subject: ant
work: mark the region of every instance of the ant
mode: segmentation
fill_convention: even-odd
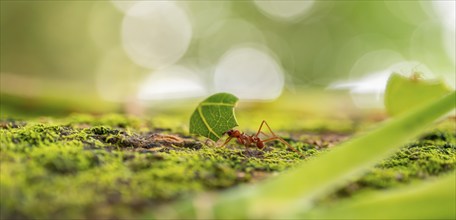
[[[243,145],[246,147],[256,147],[259,149],[263,149],[264,147],[264,143],[276,140],[279,141],[298,154],[302,157],[306,157],[305,156],[283,139],[275,134],[265,120],[263,120],[259,128],[257,133],[253,135],[247,135],[242,132],[238,130],[230,130],[226,132],[222,133],[228,135],[228,137],[225,142],[221,145],[221,147],[225,146],[230,141],[234,138],[236,138],[238,143]],[[272,136],[270,137],[263,132],[261,131],[263,126],[265,124]],[[268,136],[268,138],[261,140],[259,137],[260,133],[266,136]]]

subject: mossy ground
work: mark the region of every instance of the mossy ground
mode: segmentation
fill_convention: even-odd
[[[327,124],[323,127],[319,125],[311,129],[294,128],[285,133],[283,127],[279,129],[289,142],[307,157],[303,158],[279,143],[269,143],[264,150],[248,149],[233,143],[222,149],[204,139],[187,135],[185,125],[171,126],[167,127],[153,119],[148,120],[118,115],[92,116],[88,115],[74,115],[62,119],[40,118],[24,121],[4,119],[0,122],[1,146],[0,158],[1,166],[1,219],[20,218],[134,218],[152,210],[159,205],[166,204],[180,198],[204,191],[217,191],[243,184],[251,184],[281,172],[331,149],[335,144],[348,138],[360,126],[355,124],[342,126]],[[391,157],[374,166],[362,178],[354,180],[321,201],[329,202],[368,190],[375,190],[393,187],[415,181],[420,181],[456,170],[456,136],[454,128],[455,119],[449,119],[433,128],[419,139],[411,142]]]

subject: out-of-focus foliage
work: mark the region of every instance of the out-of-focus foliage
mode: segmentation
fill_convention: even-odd
[[[451,219],[456,217],[456,199],[456,191],[454,187],[456,183],[456,179],[454,175],[450,174],[432,182],[401,189],[384,192],[380,192],[372,193],[355,198],[351,201],[346,201],[338,206],[334,206],[317,209],[311,212],[302,215],[299,217],[306,219],[391,219]]]
[[[420,79],[419,73],[414,73],[416,74],[409,78],[396,74],[392,74],[388,80],[384,99],[387,112],[391,115],[397,115],[415,108],[430,102],[437,98],[449,93],[452,91],[443,80],[436,81],[432,81]]]
[[[126,103],[135,101],[138,97],[148,99],[167,99],[166,93],[174,94],[177,87],[180,94],[193,94],[200,97],[227,88],[240,86],[256,96],[240,91],[248,97],[263,99],[274,99],[279,95],[282,87],[291,89],[295,86],[324,86],[336,80],[352,79],[381,70],[400,62],[414,60],[450,81],[454,81],[454,31],[445,19],[452,16],[441,10],[446,2],[418,1],[309,1],[305,4],[298,1],[282,1],[284,13],[279,8],[260,1],[179,1],[162,6],[177,14],[168,14],[184,20],[180,23],[151,18],[153,22],[149,24],[135,23],[128,8],[133,9],[136,2],[102,1],[38,1],[34,2],[14,1],[1,1],[1,54],[2,94],[39,99],[47,96],[48,92],[64,96],[73,94],[82,98],[96,94],[105,100]],[[185,30],[191,39],[181,39],[189,42],[187,49],[182,43],[182,57],[173,64],[186,71],[178,72],[141,66],[128,51],[141,40],[146,51],[151,44],[156,50],[171,47],[173,40],[179,41],[179,29]],[[232,57],[247,47],[255,59]],[[138,29],[128,26],[139,24],[151,28],[141,28],[147,33],[130,34]],[[145,85],[146,74],[153,75],[152,86]],[[152,31],[163,29],[172,35],[165,37]],[[177,26],[171,30],[162,26],[168,22]],[[405,67],[397,71],[409,72],[411,67]],[[59,84],[70,84],[69,88],[55,86]],[[153,97],[143,97],[137,94],[148,94]],[[261,68],[266,66],[268,71],[276,69],[269,73]],[[44,81],[46,86],[36,86]],[[270,94],[264,98],[260,94]],[[162,45],[154,41],[159,39]]]

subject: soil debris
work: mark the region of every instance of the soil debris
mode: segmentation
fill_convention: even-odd
[[[192,139],[188,138],[184,138],[176,135],[166,134],[154,133],[146,138],[146,142],[147,142],[146,148],[150,148],[150,146],[164,146],[169,147],[174,146],[179,147],[183,147],[195,149],[200,149],[202,146],[202,144]]]

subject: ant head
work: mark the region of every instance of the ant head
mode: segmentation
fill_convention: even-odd
[[[237,137],[241,135],[241,132],[237,130],[229,130],[225,132],[222,134],[226,134],[231,137]]]
[[[234,131],[235,130],[229,130],[227,131],[222,133],[223,135],[226,134],[229,136],[233,136],[232,135]]]

